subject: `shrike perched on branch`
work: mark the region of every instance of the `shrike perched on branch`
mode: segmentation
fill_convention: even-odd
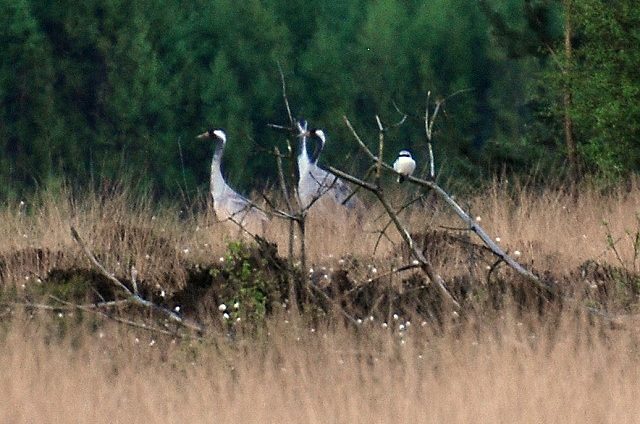
[[[406,150],[401,150],[398,157],[395,161],[393,165],[394,170],[400,174],[397,180],[400,184],[404,181],[405,177],[412,175],[416,167],[416,164],[410,152]]]

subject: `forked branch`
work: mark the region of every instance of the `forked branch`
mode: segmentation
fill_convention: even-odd
[[[495,255],[501,259],[517,272],[538,287],[549,293],[556,293],[554,289],[546,284],[538,277],[530,271],[525,268],[512,258],[497,245],[481,226],[466,213],[451,196],[434,181],[430,181],[412,176],[405,176],[406,180],[423,187],[433,190],[456,214],[468,227],[469,230],[473,231],[492,252]],[[359,136],[349,121],[348,118],[344,117],[345,122],[362,150],[371,160],[379,163],[382,168],[389,172],[397,175],[397,172],[389,165],[378,159],[365,144]],[[342,177],[346,179],[344,175],[336,174]]]
[[[82,239],[75,228],[72,225],[70,228],[72,237],[81,248],[91,262],[100,272],[103,275],[117,287],[123,291],[129,303],[145,307],[157,311],[182,326],[200,332],[204,330],[200,325],[187,321],[174,312],[143,298],[135,291],[131,290],[104,267],[97,259]]]

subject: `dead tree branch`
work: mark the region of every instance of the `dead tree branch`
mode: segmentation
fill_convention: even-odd
[[[376,252],[380,242],[383,237],[386,237],[389,241],[390,239],[386,234],[387,230],[393,222],[390,218],[387,222],[379,232],[379,235],[374,246],[373,252]],[[397,215],[406,209],[414,203],[422,199],[424,196],[422,194],[410,200],[403,205],[399,208],[394,211]],[[382,214],[382,215],[375,219],[377,219],[386,214]]]
[[[380,183],[383,169],[388,169],[388,165],[385,164],[382,159],[384,151],[384,134],[385,130],[379,117],[376,115],[376,121],[379,129],[378,148],[378,156],[373,155],[359,136],[347,118],[344,118],[354,137],[370,158],[376,165],[376,174],[374,183],[369,183],[333,167],[328,168],[331,172],[349,182],[365,189],[374,194],[378,200],[383,206],[387,214],[411,252],[414,259],[418,261],[421,269],[427,276],[432,283],[436,285],[443,297],[456,309],[460,309],[460,305],[449,292],[446,287],[444,281],[414,242],[409,232],[399,219],[397,214],[387,199]]]
[[[428,277],[438,288],[445,299],[456,309],[460,309],[460,305],[451,295],[446,288],[443,279],[434,269],[430,262],[424,256],[420,250],[416,246],[409,232],[400,221],[395,212],[381,190],[376,186],[361,180],[333,167],[329,167],[329,170],[336,175],[373,193],[383,206],[406,244],[409,248],[413,256],[420,264],[423,271]]]
[[[530,271],[526,269],[502,250],[492,239],[479,224],[466,213],[451,196],[434,181],[430,181],[412,176],[407,176],[406,179],[411,182],[420,186],[433,190],[458,216],[482,241],[494,254],[501,259],[517,272],[538,287],[549,293],[555,294],[556,290],[546,284],[538,277]],[[357,134],[350,122],[345,116],[343,119],[363,151],[373,161],[379,162],[381,167],[391,173],[397,175],[397,172],[389,165],[378,159],[371,151]]]
[[[195,331],[201,332],[204,329],[199,325],[185,320],[174,312],[158,305],[141,297],[138,293],[131,291],[128,287],[115,277],[113,273],[108,272],[104,266],[97,260],[95,256],[87,246],[79,235],[75,228],[72,225],[70,228],[73,239],[82,249],[91,262],[100,272],[104,276],[118,288],[124,292],[129,303],[139,305],[159,312],[178,324]]]

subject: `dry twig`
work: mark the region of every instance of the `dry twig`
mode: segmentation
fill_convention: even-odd
[[[108,272],[104,266],[98,261],[79,235],[75,228],[72,225],[70,228],[72,237],[81,248],[94,266],[110,281],[117,287],[123,291],[127,298],[127,302],[138,305],[157,311],[166,316],[173,321],[186,328],[200,332],[204,330],[200,325],[187,321],[174,312],[158,305],[141,297],[138,293],[130,290],[127,286],[117,279],[113,273]],[[76,305],[79,309],[84,307],[81,305]]]

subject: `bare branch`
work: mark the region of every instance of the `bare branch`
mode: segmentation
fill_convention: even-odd
[[[332,173],[341,178],[345,180],[372,192],[377,190],[376,186],[344,172],[330,165],[327,169]]]
[[[130,320],[109,314],[97,309],[88,308],[83,305],[74,304],[52,296],[57,301],[72,308],[92,313],[111,320],[133,327],[160,334],[181,338],[197,339],[202,340],[202,338],[187,334],[184,334],[168,330],[152,326],[142,322],[138,322]]]
[[[261,196],[265,202],[266,202],[274,216],[285,219],[289,220],[293,220],[298,219],[293,215],[278,208],[270,198],[263,192],[264,193],[260,193]]]
[[[460,309],[458,302],[453,298],[444,285],[444,281],[441,276],[437,274],[430,263],[416,247],[408,231],[400,221],[378,186],[365,182],[342,171],[329,167],[330,171],[352,183],[360,186],[372,192],[378,199],[383,206],[405,242],[410,249],[415,259],[419,261],[421,268],[433,283],[437,286],[444,298],[452,304],[455,309]],[[382,160],[378,162],[383,166]]]
[[[429,162],[429,174],[432,179],[435,178],[435,161],[433,153],[432,144],[432,136],[433,124],[440,107],[440,103],[436,101],[436,106],[434,110],[434,113],[430,121],[429,116],[429,101],[431,93],[430,90],[427,94],[427,105],[425,109],[425,130],[427,138],[427,142]]]
[[[115,275],[107,271],[105,267],[100,263],[86,245],[79,235],[75,228],[71,226],[71,233],[74,240],[78,243],[95,267],[108,279],[116,286],[123,290],[126,294],[129,302],[143,306],[157,311],[163,314],[172,320],[190,329],[198,331],[203,331],[201,326],[187,321],[172,311],[159,306],[152,302],[145,299],[128,289],[128,287],[118,280]]]
[[[390,126],[394,128],[403,125],[407,118],[408,118],[408,114],[402,112],[395,102],[396,101],[392,101],[392,104],[395,110],[402,116],[400,120]]]
[[[379,131],[379,140],[378,159],[376,169],[375,184],[380,188],[380,182],[382,170],[382,161],[384,149],[384,128],[380,119],[378,115],[375,116]]]
[[[129,297],[133,297],[134,293],[129,290],[129,288],[122,283],[111,273],[106,270],[95,257],[91,251],[90,251],[73,226],[71,226],[71,234],[73,238],[83,250],[86,255],[90,260],[95,267],[108,279],[114,284],[118,287],[122,289]]]
[[[289,121],[292,127],[294,126],[294,121],[289,104],[288,98],[286,90],[286,84],[284,74],[280,63],[278,60],[277,64],[281,79],[283,100],[285,104]]]
[[[437,195],[445,201],[464,222],[468,225],[470,230],[474,231],[494,254],[505,261],[508,265],[521,275],[531,281],[537,286],[545,291],[553,293],[556,292],[552,288],[545,284],[534,274],[526,269],[504,252],[472,218],[439,186],[436,182],[424,180],[413,176],[406,176],[407,180],[424,187],[434,190]],[[353,134],[355,139],[366,154],[382,168],[391,172],[397,174],[393,167],[379,160],[366,146],[352,126],[348,119],[344,116],[345,123]],[[380,198],[377,193],[377,187],[360,180],[332,167],[331,166],[330,170],[338,176],[375,193]]]
[[[283,168],[282,163],[282,157],[278,148],[279,147],[275,147],[274,152],[276,156],[276,161],[278,173],[278,178],[279,184],[289,212],[291,214],[293,211],[293,207],[290,200],[290,197],[285,180]]]
[[[296,130],[293,127],[270,123],[266,125],[271,128],[289,131],[292,132]]]
[[[448,291],[444,285],[444,281],[440,275],[436,273],[431,264],[424,256],[420,250],[416,246],[407,229],[402,224],[382,193],[378,191],[374,193],[378,198],[394,223],[396,227],[410,249],[415,259],[420,262],[421,268],[433,283],[437,286],[441,293],[458,311],[461,307]]]
[[[374,248],[374,255],[376,251],[383,236],[390,240],[388,236],[386,236],[386,231],[393,222],[390,218],[380,232],[380,234],[375,243]],[[407,202],[394,212],[397,214],[399,214],[411,205],[424,197],[424,195],[420,195]]]
[[[308,283],[308,285],[321,295],[328,301],[346,317],[352,324],[356,324],[357,326],[357,321],[354,317],[349,314],[340,306],[338,302],[333,299],[329,296],[322,290],[318,287],[311,283]]]
[[[372,283],[399,273],[410,270],[418,269],[422,266],[418,263],[419,264],[410,264],[404,265],[400,267],[391,269],[391,270],[385,273],[380,274],[377,276],[368,280],[367,283]]]
[[[424,187],[434,190],[436,194],[448,204],[463,222],[468,226],[471,231],[475,232],[478,236],[495,255],[503,260],[518,273],[534,283],[538,287],[548,292],[554,293],[556,291],[545,284],[534,274],[523,267],[503,251],[484,230],[480,225],[465,212],[452,197],[438,185],[434,182],[425,180],[411,176],[408,176],[407,180]]]
[[[378,160],[374,154],[373,154],[362,140],[353,127],[349,120],[346,116],[343,116],[343,121],[344,119],[345,123],[358,143],[365,153],[369,156],[372,161],[377,162]]]

